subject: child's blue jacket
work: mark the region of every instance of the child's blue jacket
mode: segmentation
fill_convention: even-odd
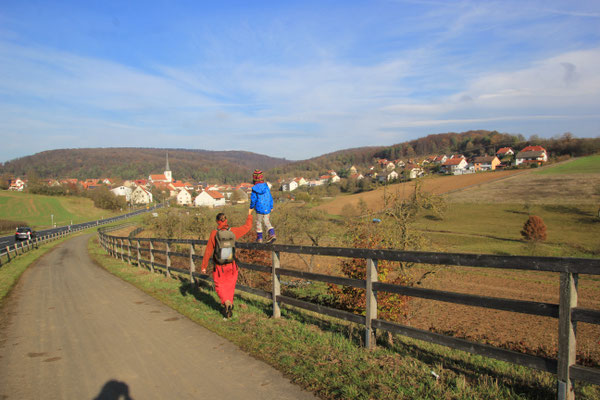
[[[252,190],[251,197],[250,209],[255,209],[256,213],[261,214],[268,214],[272,211],[273,207],[273,199],[269,188],[266,183],[258,183],[253,186]]]

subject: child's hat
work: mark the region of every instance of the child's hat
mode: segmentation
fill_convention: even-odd
[[[253,173],[253,180],[256,182],[262,182],[264,178],[263,176],[263,172],[261,170],[255,169]]]

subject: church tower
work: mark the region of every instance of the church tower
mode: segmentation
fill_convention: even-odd
[[[166,177],[167,182],[171,182],[173,181],[172,177],[172,173],[169,166],[168,153],[167,151],[166,158],[166,167],[164,173],[165,179]]]

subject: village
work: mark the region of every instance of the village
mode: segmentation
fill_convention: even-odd
[[[274,184],[267,181],[269,188],[284,192],[292,192],[303,187],[309,188],[340,183],[344,179],[356,181],[366,180],[380,184],[391,183],[419,178],[429,174],[461,175],[509,168],[539,166],[548,161],[547,151],[542,146],[528,146],[516,152],[510,147],[500,148],[495,154],[468,158],[462,155],[434,155],[419,159],[397,160],[375,159],[373,164],[361,172],[356,166],[352,165],[342,173],[330,170],[325,174],[315,178],[293,177],[286,179],[280,179]],[[215,207],[247,202],[251,193],[253,184],[244,182],[237,185],[224,185],[174,180],[170,167],[167,152],[165,169],[162,174],[150,174],[147,179],[125,180],[118,183],[112,178],[78,180],[74,179],[51,179],[43,181],[49,186],[76,186],[84,190],[92,190],[104,185],[116,196],[123,196],[127,203],[134,206],[145,205],[157,202],[173,201],[176,205],[198,207]],[[16,178],[10,180],[8,190],[21,191],[27,189],[27,179]]]

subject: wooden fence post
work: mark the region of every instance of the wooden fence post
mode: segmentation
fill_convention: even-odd
[[[190,262],[189,267],[190,265],[190,282],[191,284],[195,284],[195,280],[193,275],[196,269],[196,268],[193,257],[195,254],[194,243],[190,243],[189,262]]]
[[[153,252],[154,248],[152,240],[149,241],[150,257],[150,268],[151,272],[154,272],[154,254]]]
[[[277,298],[281,293],[281,285],[280,278],[276,270],[280,268],[280,257],[279,252],[272,251],[272,278],[273,282],[272,287],[273,313],[274,318],[281,318],[281,311],[279,301],[278,303]]]
[[[367,259],[366,266],[366,306],[365,347],[368,349],[373,349],[376,345],[376,334],[375,329],[372,328],[372,321],[377,318],[377,293],[373,289],[373,283],[378,282],[377,265],[377,260]]]
[[[141,258],[140,245],[140,241],[138,238],[137,243],[137,266],[140,267],[141,267]]]
[[[128,243],[128,253],[127,251],[128,256],[128,260],[127,260],[129,265],[133,264],[132,263],[131,258],[131,250],[132,244],[131,239],[127,239]]]
[[[18,254],[18,245],[16,241],[14,245],[15,251],[15,256],[19,255]]]
[[[170,269],[171,265],[170,250],[170,244],[167,240],[166,245],[166,275],[167,277],[171,277]]]
[[[573,382],[570,375],[570,367],[576,364],[576,323],[572,323],[572,309],[577,307],[578,297],[577,289],[578,275],[567,272],[562,272],[560,276],[559,320],[559,330],[558,369],[557,373],[558,383],[558,400],[575,400]]]
[[[10,262],[11,258],[10,257],[10,249],[8,245],[6,247],[7,262]]]

